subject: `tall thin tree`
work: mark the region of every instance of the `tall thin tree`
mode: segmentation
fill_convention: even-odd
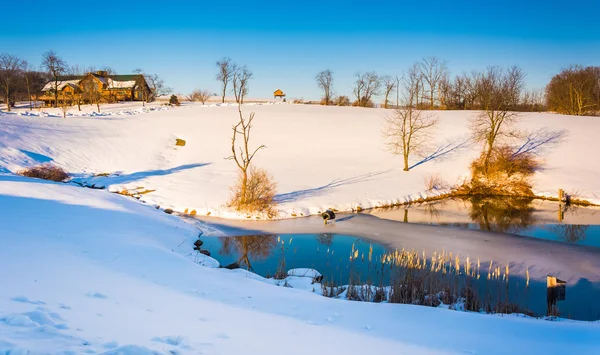
[[[229,57],[225,57],[216,62],[216,66],[218,67],[218,72],[215,78],[222,83],[222,103],[224,103],[228,85],[233,75],[236,70],[236,66]]]
[[[243,104],[244,98],[247,94],[249,89],[249,80],[252,78],[253,74],[246,66],[235,68],[232,77],[233,91],[237,104]]]
[[[1,53],[0,56],[0,86],[4,94],[7,107],[7,111],[11,111],[11,97],[17,84],[17,81],[24,71],[26,65],[24,61],[13,55],[5,53]]]
[[[333,80],[333,73],[329,68],[320,72],[316,75],[316,79],[318,87],[322,89],[324,93],[323,102],[325,105],[329,105],[331,103],[333,94],[332,90]]]
[[[42,65],[47,71],[51,76],[54,83],[54,103],[53,107],[57,107],[59,94],[58,90],[59,82],[59,77],[65,74],[67,68],[67,63],[54,52],[51,50],[43,54],[43,58]]]

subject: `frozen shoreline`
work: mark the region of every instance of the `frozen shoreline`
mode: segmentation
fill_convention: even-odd
[[[586,279],[592,282],[600,282],[600,248],[587,247],[501,233],[405,223],[378,218],[376,212],[372,214],[339,214],[335,222],[325,226],[321,217],[311,217],[271,221],[246,221],[209,217],[197,217],[202,228],[207,231],[204,236],[237,236],[259,234],[309,234],[326,233],[350,235],[364,238],[392,249],[406,248],[410,250],[426,251],[427,255],[444,250],[463,257],[480,258],[482,264],[492,261],[502,263],[510,262],[511,274],[524,275],[527,269],[532,279],[545,280],[546,274],[552,274],[571,283],[575,283],[580,279]]]

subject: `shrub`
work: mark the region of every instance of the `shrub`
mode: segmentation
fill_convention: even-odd
[[[28,177],[54,181],[59,182],[63,182],[69,178],[69,174],[59,167],[49,164],[44,164],[22,170],[16,173],[19,175]]]
[[[487,165],[485,164],[486,158],[484,152],[481,156],[471,163],[471,170],[472,178],[470,182],[462,186],[459,190],[460,193],[475,195],[513,195],[528,196],[532,195],[530,178],[535,172],[541,168],[541,163],[532,153],[518,153],[512,148],[508,146],[502,146],[493,150]]]
[[[271,217],[276,215],[274,199],[276,195],[276,183],[272,177],[263,169],[259,168],[251,167],[248,172],[247,182],[244,196],[243,182],[244,178],[243,172],[239,173],[238,178],[235,184],[232,188],[232,196],[228,206],[234,207],[239,211],[250,213],[264,213]]]
[[[293,102],[295,104],[303,104],[304,102],[303,98],[298,98],[300,99],[294,99]]]
[[[352,103],[352,106],[359,107],[364,107],[371,108],[375,107],[374,103],[369,99],[367,100],[364,96],[360,101],[356,100]]]
[[[181,106],[180,105],[180,104],[179,100],[177,96],[173,94],[170,98],[169,103],[171,105]]]
[[[515,175],[532,176],[541,166],[540,162],[530,153],[516,153],[513,148],[506,146],[502,146],[493,151],[487,167],[484,165],[485,157],[481,156],[471,164],[471,170],[474,175],[482,175],[493,176],[497,174],[504,174],[508,177]]]
[[[448,188],[448,184],[444,181],[442,179],[439,174],[432,174],[424,179],[425,186],[427,191],[438,190],[442,190]]]
[[[339,96],[334,99],[334,104],[338,106],[350,106],[350,99],[346,96]]]

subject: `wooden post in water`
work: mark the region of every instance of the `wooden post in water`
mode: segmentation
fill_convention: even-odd
[[[555,276],[547,275],[547,316],[556,315],[556,309],[557,301],[565,300],[566,296],[566,281],[561,280],[556,278]]]
[[[558,195],[559,203],[563,204],[562,203],[564,199],[564,191],[563,189],[559,189],[558,191]]]
[[[562,205],[564,198],[564,191],[563,189],[559,189],[558,192],[559,205],[558,212],[558,221],[561,222],[564,220],[564,214]]]

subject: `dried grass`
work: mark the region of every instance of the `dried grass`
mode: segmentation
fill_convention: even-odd
[[[62,182],[70,178],[69,174],[65,172],[62,168],[49,164],[40,165],[25,169],[16,173],[19,175],[33,178],[37,178],[47,180],[58,182]]]
[[[277,185],[272,176],[268,174],[266,170],[259,168],[251,167],[248,172],[247,184],[244,199],[243,192],[243,173],[239,173],[238,178],[234,186],[231,188],[232,196],[228,205],[235,208],[239,211],[250,213],[263,213],[270,217],[275,216],[276,214],[274,199],[276,195],[276,189]]]
[[[516,153],[513,148],[507,146],[503,146],[493,151],[487,165],[485,164],[486,158],[484,154],[472,162],[471,167],[471,171],[472,177],[471,181],[458,188],[457,193],[468,195],[504,195],[533,196],[532,187],[530,180],[531,176],[537,171],[541,169],[542,164],[532,153]]]
[[[436,173],[424,178],[424,183],[427,191],[439,190],[443,190],[449,188],[449,184],[444,181],[440,176],[439,173]]]

